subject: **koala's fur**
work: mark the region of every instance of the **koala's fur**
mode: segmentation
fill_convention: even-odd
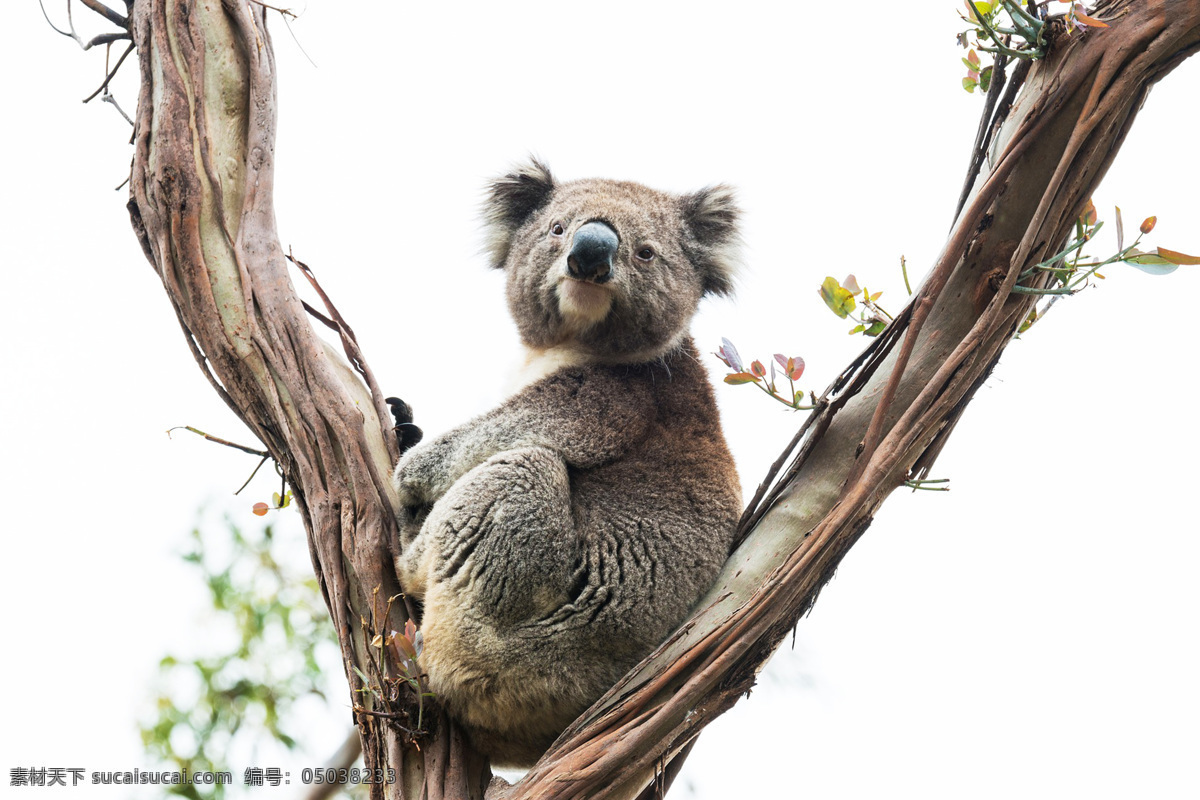
[[[432,691],[494,764],[522,766],[534,762],[565,727],[676,627],[711,584],[724,563],[741,508],[739,483],[719,422],[714,396],[687,330],[702,295],[731,289],[738,214],[729,188],[718,186],[680,197],[622,181],[590,180],[559,183],[536,160],[493,182],[487,207],[493,265],[507,270],[507,301],[529,355],[530,381],[498,407],[403,456],[393,476],[401,498],[403,550],[397,565],[404,590],[424,602],[422,660]],[[619,238],[609,274],[580,281],[568,276],[567,262],[580,227],[599,219]]]

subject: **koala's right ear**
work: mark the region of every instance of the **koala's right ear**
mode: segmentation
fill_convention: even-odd
[[[531,157],[528,163],[515,167],[509,172],[490,183],[484,209],[484,215],[488,238],[486,248],[493,268],[503,268],[507,259],[513,235],[527,221],[529,217],[548,202],[554,190],[554,180],[548,168],[537,159]]]

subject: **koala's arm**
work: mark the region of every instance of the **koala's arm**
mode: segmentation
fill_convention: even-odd
[[[618,368],[586,367],[560,372],[521,391],[491,411],[406,454],[396,467],[395,478],[403,506],[414,507],[435,503],[462,475],[500,452],[531,446],[543,447],[558,453],[569,467],[588,469],[617,459],[644,436],[656,413],[651,388],[644,379],[623,377]]]

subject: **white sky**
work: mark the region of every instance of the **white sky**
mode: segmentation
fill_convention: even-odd
[[[606,175],[679,191],[722,180],[740,187],[750,267],[736,301],[708,301],[692,329],[705,352],[727,335],[748,359],[782,351],[808,360],[804,386],[821,390],[862,345],[816,296],[822,277],[853,272],[894,311],[902,304],[901,253],[919,276],[945,240],[982,100],[962,92],[955,3],[846,6],[754,3],[446,4],[313,2],[293,28],[316,68],[273,19],[280,78],[277,214],[282,242],[310,265],[356,331],[384,390],[410,399],[430,436],[494,404],[517,347],[500,288],[480,257],[477,206],[485,179],[533,151],[564,178]],[[1064,303],[1010,350],[963,420],[934,471],[953,491],[893,496],[752,695],[705,732],[680,781],[680,797],[924,798],[1193,797],[1200,793],[1198,529],[1190,504],[1198,482],[1193,299],[1200,291],[1200,273],[1189,267],[1163,278],[1114,267],[1101,287]],[[199,508],[252,525],[248,506],[276,488],[265,472],[240,499],[229,497],[253,467],[253,458],[165,430],[181,423],[251,443],[196,369],[163,294],[130,229],[125,208],[129,126],[108,106],[78,103],[99,84],[103,59],[50,32],[33,2],[10,8],[0,262],[5,269],[0,427],[4,503],[0,767],[33,766],[81,766],[90,771],[153,767],[141,752],[134,719],[148,710],[148,680],[165,651],[205,646],[200,586],[178,559]],[[1110,229],[1116,203],[1132,226],[1151,213],[1160,218],[1152,243],[1200,254],[1195,143],[1200,62],[1194,58],[1156,88],[1095,201]],[[801,419],[745,387],[717,386],[726,428],[749,491]],[[335,709],[311,725],[310,755],[282,765],[297,769],[325,757],[344,733],[346,698],[335,695]],[[131,112],[136,96],[128,79],[117,95]],[[87,786],[71,796],[131,797]]]

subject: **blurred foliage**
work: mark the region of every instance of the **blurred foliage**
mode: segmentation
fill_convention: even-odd
[[[336,637],[314,575],[280,563],[273,549],[278,546],[273,525],[248,534],[229,521],[223,530],[227,542],[216,532],[191,531],[191,549],[183,559],[196,567],[211,596],[212,610],[195,628],[205,631],[205,641],[215,638],[229,646],[194,657],[169,654],[160,661],[154,716],[140,724],[145,751],[169,770],[232,772],[234,785],[242,785],[242,773],[232,764],[231,752],[241,759],[273,740],[292,750],[297,744],[288,716],[298,699],[313,695],[325,698],[317,653],[323,648],[336,648]],[[169,794],[200,800],[222,800],[226,787],[183,784],[165,787]]]

